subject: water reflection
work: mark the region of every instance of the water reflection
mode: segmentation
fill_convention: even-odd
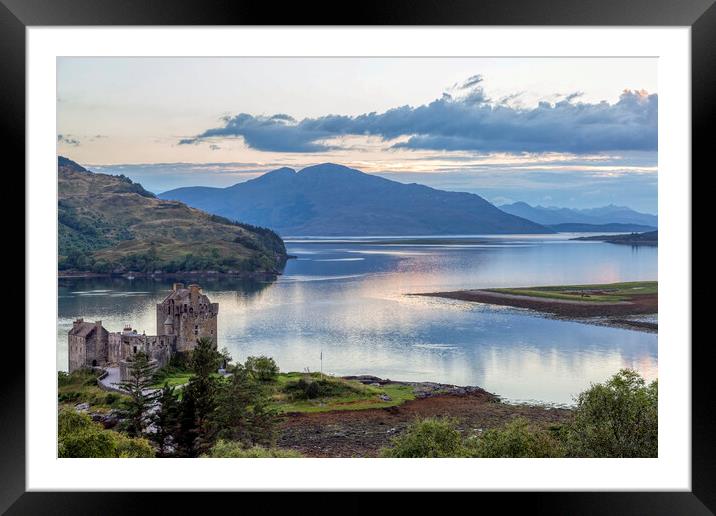
[[[636,254],[629,247],[591,242],[572,242],[553,236],[542,238],[515,237],[485,238],[482,243],[429,245],[362,242],[346,239],[335,242],[302,240],[288,242],[289,253],[299,258],[289,261],[284,274],[274,283],[221,278],[201,279],[205,292],[220,305],[219,325],[220,347],[227,346],[238,359],[257,354],[273,355],[283,370],[318,370],[323,350],[324,370],[337,374],[368,373],[395,379],[426,380],[478,385],[511,399],[566,403],[591,382],[602,381],[621,367],[635,367],[650,379],[657,376],[657,335],[540,318],[521,310],[406,295],[410,293],[467,288],[601,282],[656,279],[657,248],[642,248]],[[112,332],[128,322],[140,331],[155,332],[155,304],[164,297],[173,280],[84,279],[60,282],[58,337],[58,369],[66,368],[66,334],[75,316],[102,320]]]

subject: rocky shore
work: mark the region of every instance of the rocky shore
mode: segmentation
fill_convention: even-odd
[[[367,384],[384,384],[392,383],[413,386],[415,399],[394,407],[351,411],[338,411],[318,413],[299,413],[287,414],[281,424],[277,445],[282,448],[292,449],[310,457],[377,457],[381,448],[389,445],[391,438],[401,433],[415,420],[430,417],[453,417],[458,423],[458,428],[467,434],[478,434],[486,429],[500,427],[515,417],[523,417],[536,425],[547,427],[564,422],[569,417],[570,409],[531,405],[518,405],[502,403],[497,395],[490,393],[479,387],[450,385],[431,382],[394,382],[371,376],[353,376],[344,378],[357,380]]]

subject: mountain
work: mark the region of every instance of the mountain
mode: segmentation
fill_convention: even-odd
[[[298,172],[287,167],[269,172],[257,178],[225,188],[192,187],[176,189],[160,194],[160,198],[178,200],[193,206],[222,216],[272,228],[282,235],[351,236],[386,235],[506,234],[511,233],[554,233],[549,229],[520,217],[505,213],[476,194],[443,191],[416,184],[403,184],[336,164],[328,163],[305,168]]]
[[[642,232],[653,231],[657,227],[637,224],[614,223],[602,224],[566,223],[548,225],[548,227],[558,232],[580,232],[603,233],[613,233]]]
[[[545,225],[551,225],[569,223],[594,224],[634,224],[655,227],[659,226],[657,216],[638,212],[626,207],[611,205],[599,208],[583,209],[576,209],[536,206],[532,206],[524,202],[516,202],[512,204],[500,205],[500,209],[508,213],[525,218],[534,222]]]
[[[215,270],[225,272],[275,272],[282,267],[286,257],[283,241],[273,231],[235,222],[191,208],[180,202],[160,199],[126,177],[91,172],[61,155],[58,159],[58,231],[59,235],[58,264],[60,270],[106,272],[152,272],[156,270],[167,272]]]

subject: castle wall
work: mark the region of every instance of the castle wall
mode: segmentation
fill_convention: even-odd
[[[85,339],[82,337],[74,335],[68,335],[69,368],[68,366],[69,372],[72,372],[85,366],[86,360],[85,343]]]
[[[95,324],[96,326],[94,331],[86,340],[86,352],[85,363],[87,367],[100,366],[107,364],[107,351],[109,332],[101,326],[101,321],[97,321]]]
[[[109,332],[102,327],[101,321],[96,321],[90,331],[86,331],[88,323],[84,323],[81,319],[78,319],[73,326],[73,330],[68,333],[68,349],[69,361],[68,368],[70,372],[86,367],[90,367],[106,365],[108,348]],[[82,331],[83,327],[85,330],[84,334]]]
[[[210,337],[216,347],[218,340],[217,328],[218,310],[218,303],[211,303],[206,295],[202,294],[200,288],[196,285],[190,285],[188,289],[184,289],[182,284],[175,284],[173,291],[163,302],[157,305],[157,335],[172,335],[176,337],[175,344],[175,351],[182,352],[193,350],[196,345],[197,338]]]
[[[135,354],[139,352],[143,352],[147,354],[151,360],[155,360],[160,368],[168,364],[172,354],[173,344],[175,340],[173,336],[149,336],[133,332],[111,333],[109,339],[109,350],[108,361],[113,364],[118,364],[130,358]]]

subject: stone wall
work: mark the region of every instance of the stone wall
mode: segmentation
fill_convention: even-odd
[[[211,303],[208,297],[201,292],[201,288],[197,285],[192,285],[184,289],[182,283],[174,284],[173,292],[161,303],[157,304],[157,335],[175,335],[175,351],[182,352],[193,350],[196,345],[197,338],[208,337],[212,339],[215,345],[218,341],[217,327],[218,311],[218,303]]]

